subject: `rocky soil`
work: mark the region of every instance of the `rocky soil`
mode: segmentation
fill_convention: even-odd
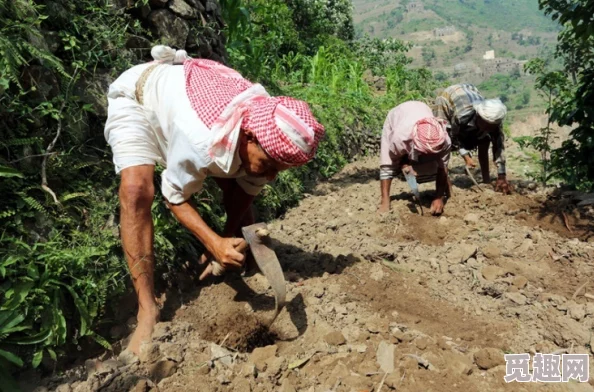
[[[506,197],[486,188],[480,193],[458,169],[453,169],[454,192],[443,217],[419,216],[404,183],[395,181],[391,214],[377,215],[379,196],[376,163],[373,159],[348,165],[338,176],[323,184],[284,217],[269,224],[277,255],[285,270],[289,303],[270,330],[262,326],[274,307],[274,299],[265,278],[259,274],[243,277],[232,275],[200,285],[183,275],[166,295],[164,314],[166,321],[159,324],[153,341],[144,345],[139,359],[117,352],[107,352],[65,372],[59,372],[35,385],[38,391],[273,391],[355,391],[592,391],[591,384],[505,384],[504,353],[591,353],[594,312],[594,241],[592,211],[576,209],[570,197],[555,196],[529,183],[515,182],[518,192]],[[432,194],[431,185],[421,185],[423,200],[427,212]]]

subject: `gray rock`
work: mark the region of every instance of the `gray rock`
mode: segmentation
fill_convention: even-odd
[[[139,358],[130,351],[129,350],[125,350],[120,353],[117,360],[125,365],[131,365],[139,362]]]
[[[150,364],[155,362],[161,358],[161,354],[158,343],[149,342],[145,342],[141,344],[139,352],[139,359],[142,363],[146,363]]]
[[[232,374],[227,373],[229,372],[224,372],[217,375],[217,381],[222,385],[226,385],[231,383],[231,378]]]
[[[516,276],[512,281],[512,285],[518,288],[518,289],[522,289],[525,288],[528,282],[527,278],[523,276],[519,275],[520,276]]]
[[[493,281],[498,278],[504,275],[505,275],[505,271],[503,268],[489,265],[490,266],[486,266],[481,269],[481,273],[485,279],[485,280],[489,281]]]
[[[501,256],[501,251],[499,247],[497,245],[493,244],[489,244],[487,245],[481,249],[484,256],[489,259],[495,259]]]
[[[73,392],[92,392],[92,388],[88,381],[85,381],[80,383],[74,388]]]
[[[75,94],[80,97],[81,102],[91,105],[94,112],[100,116],[107,116],[107,102],[106,93],[114,79],[109,70],[101,70],[97,69],[92,78],[87,78],[83,76],[75,83],[73,89]],[[136,323],[135,317],[133,322]]]
[[[465,244],[460,244],[451,251],[447,256],[449,262],[453,264],[458,263],[463,263],[472,257],[476,255],[478,249],[475,245]]]
[[[162,360],[153,364],[149,369],[149,374],[152,380],[153,380],[157,383],[163,379],[167,378],[174,374],[177,369],[176,363],[170,360]]]
[[[88,378],[89,377],[93,375],[98,372],[101,366],[101,362],[99,360],[95,359],[89,359],[85,361],[85,367],[87,374]]]
[[[574,301],[568,301],[567,306],[567,314],[572,318],[577,321],[581,321],[586,315],[586,309],[584,305],[575,303]]]
[[[478,269],[476,268],[478,268],[482,265],[476,258],[472,257],[466,261],[466,264],[472,268]]]
[[[211,361],[217,361],[227,367],[233,367],[233,353],[230,351],[212,342],[210,346],[211,354]]]
[[[566,316],[558,316],[548,315],[548,322],[542,332],[544,338],[553,341],[558,347],[568,347],[573,343],[583,346],[590,342],[590,332],[586,327],[574,320]]]
[[[515,292],[508,292],[504,294],[505,297],[518,305],[525,305],[527,301],[527,298],[523,295],[519,293]]]
[[[150,50],[151,48],[151,42],[147,38],[139,36],[134,35],[130,35],[132,36],[129,36],[125,44],[126,48],[131,49],[146,49]]]
[[[270,376],[275,377],[280,374],[282,370],[286,367],[286,359],[283,357],[272,357],[267,360],[267,367],[266,371],[269,375]]]
[[[71,388],[70,384],[61,384],[56,388],[55,392],[72,392],[72,388]]]
[[[154,383],[151,381],[146,379],[142,379],[129,391],[132,392],[148,392],[154,387]]]
[[[212,12],[216,14],[221,11],[220,10],[218,4],[213,0],[207,0],[206,3],[206,7],[205,7],[207,12]]]
[[[343,334],[339,331],[335,331],[328,334],[324,337],[324,339],[329,345],[333,345],[337,346],[339,345],[343,345],[347,342]]]
[[[172,343],[162,343],[159,348],[160,351],[165,358],[175,361],[177,364],[183,361],[184,352],[182,346],[178,344]]]
[[[180,48],[185,47],[186,42],[190,30],[188,22],[165,9],[160,9],[152,12],[151,13],[148,18],[157,31],[158,35],[162,38],[164,44]]]
[[[314,297],[319,298],[323,297],[324,293],[324,287],[320,285],[319,285],[312,287],[311,293]]]
[[[503,364],[505,364],[504,353],[500,350],[493,348],[485,348],[480,350],[474,354],[474,358],[475,362],[479,368],[483,370],[487,370]]]
[[[391,344],[386,341],[381,341],[378,347],[376,355],[376,361],[380,367],[383,372],[390,373],[394,371],[394,355],[395,345]]]
[[[155,325],[152,336],[152,339],[156,341],[165,341],[171,339],[172,335],[171,328],[171,323],[167,322],[160,322]]]
[[[270,358],[275,357],[278,348],[275,344],[270,346],[256,348],[249,356],[249,361],[253,363],[258,371],[262,372],[266,370],[267,365],[266,361]]]
[[[149,5],[152,7],[161,8],[166,6],[168,0],[149,0]]]
[[[185,1],[193,7],[197,9],[200,13],[204,13],[206,10],[206,9],[202,3],[198,0],[187,0]]]
[[[169,8],[176,14],[185,19],[194,19],[198,18],[199,14],[198,10],[197,10],[183,0],[172,0],[169,4]]]
[[[474,213],[469,213],[464,217],[464,221],[468,224],[474,223],[478,223],[480,219],[479,215]]]

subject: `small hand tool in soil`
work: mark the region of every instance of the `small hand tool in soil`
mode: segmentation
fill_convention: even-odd
[[[267,324],[269,326],[274,322],[286,302],[286,284],[281,266],[275,252],[269,246],[270,239],[269,232],[265,223],[259,223],[242,228],[242,232],[246,241],[249,245],[255,260],[261,272],[265,275],[275,294],[275,312],[272,318]]]
[[[471,180],[477,187],[481,192],[483,191],[482,187],[481,187],[472,174],[471,169],[469,166],[465,166],[465,171],[468,176]]]
[[[270,241],[269,234],[266,224],[262,223],[252,225],[241,228],[246,242],[243,242],[235,249],[242,254],[249,247],[260,270],[264,274],[271,286],[275,294],[275,312],[272,318],[265,325],[270,326],[275,320],[285,304],[286,300],[286,284],[281,266],[275,253],[268,245]],[[203,280],[210,275],[218,276],[222,275],[225,271],[221,264],[214,260],[210,260],[200,277],[199,280]]]
[[[414,196],[413,197],[418,204],[419,206],[421,215],[424,215],[423,207],[422,206],[420,197],[420,193],[418,188],[418,184],[414,172],[409,168],[405,169],[402,170],[402,171],[408,184],[411,189]]]

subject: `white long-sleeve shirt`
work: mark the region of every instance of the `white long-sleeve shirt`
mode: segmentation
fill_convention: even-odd
[[[123,73],[110,87],[108,95],[108,118],[105,128],[105,137],[112,148],[117,172],[131,166],[150,163],[159,163],[166,167],[162,175],[161,189],[164,196],[171,203],[178,204],[188,200],[192,194],[200,192],[206,177],[235,178],[243,190],[250,195],[257,195],[268,181],[263,177],[248,176],[241,167],[241,161],[238,151],[234,151],[234,157],[230,168],[226,173],[213,161],[208,151],[215,135],[200,119],[192,108],[186,93],[184,69],[181,65],[160,65],[152,71],[145,84],[143,91],[143,106],[138,103],[135,95],[136,83],[142,72],[151,64],[143,64],[134,67]]]

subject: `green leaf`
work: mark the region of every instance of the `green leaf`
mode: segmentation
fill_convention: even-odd
[[[47,351],[50,357],[53,361],[57,361],[57,357],[56,353],[53,349],[49,348],[47,348]]]
[[[19,367],[23,367],[23,362],[21,358],[10,352],[0,349],[0,356],[10,362]]]
[[[43,357],[43,349],[42,349],[38,351],[33,355],[32,363],[31,363],[33,368],[37,368],[41,362],[41,361]]]
[[[9,343],[19,345],[30,345],[39,344],[45,342],[52,334],[51,328],[40,332],[39,333],[22,338],[14,339],[7,339],[6,342]]]
[[[33,262],[31,262],[28,266],[27,268],[27,272],[28,276],[35,280],[38,280],[39,278],[39,272],[37,267],[35,263]]]
[[[15,169],[8,167],[4,166],[0,166],[0,177],[17,177],[22,178],[25,176],[24,175]]]
[[[99,335],[93,332],[88,335],[93,339],[93,340],[105,348],[109,350],[113,349],[112,348],[112,347],[108,341]]]
[[[87,328],[91,323],[91,319],[86,306],[75,291],[71,286],[54,280],[47,281],[56,284],[66,288],[70,293],[73,298],[76,307],[81,317],[81,322],[79,336],[86,336],[90,333]]]
[[[16,310],[14,311],[4,311],[0,312],[0,333],[7,333],[7,331],[13,328],[22,322],[26,318],[25,314],[20,313],[20,312]]]
[[[6,292],[6,298],[12,298],[0,308],[0,310],[14,309],[24,301],[27,296],[34,285],[34,282],[21,282],[14,287],[14,291],[9,294],[8,293],[10,290]]]

